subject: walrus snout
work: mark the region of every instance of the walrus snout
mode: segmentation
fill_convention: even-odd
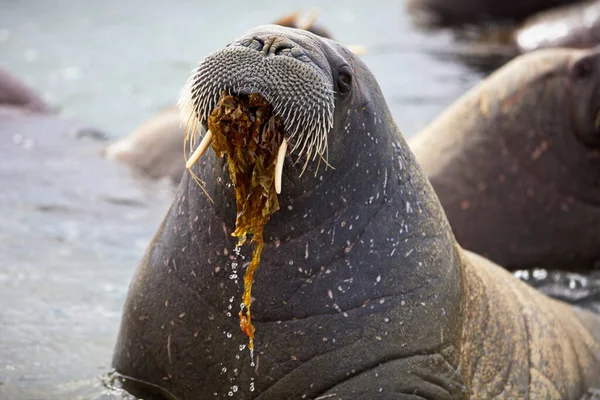
[[[267,37],[254,36],[246,47],[252,48],[266,56],[292,55],[292,49],[297,48],[296,44],[288,38],[270,35],[265,36]],[[240,44],[245,46],[245,41]]]
[[[260,94],[273,108],[274,114],[283,119],[284,139],[290,143],[290,154],[297,152],[297,159],[305,158],[303,172],[309,161],[315,161],[317,157],[327,160],[327,135],[333,125],[335,96],[331,70],[319,38],[314,34],[298,29],[286,28],[273,25],[266,25],[254,29],[232,42],[229,46],[206,57],[193,72],[182,90],[179,102],[183,120],[187,122],[188,131],[197,136],[197,126],[201,125],[206,129],[209,116],[217,104],[220,95],[224,92],[234,95]],[[193,146],[205,150],[213,139],[208,133],[200,146]],[[194,152],[187,165],[193,165],[202,152]],[[195,143],[194,136],[191,143]]]

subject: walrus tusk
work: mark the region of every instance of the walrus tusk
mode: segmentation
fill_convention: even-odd
[[[286,153],[288,144],[287,140],[284,138],[280,146],[278,151],[275,169],[275,189],[277,194],[281,194],[282,178],[283,166]]]
[[[194,166],[199,159],[204,153],[212,142],[212,134],[210,130],[207,130],[206,134],[200,144],[193,153],[186,163],[186,168],[189,169]]]

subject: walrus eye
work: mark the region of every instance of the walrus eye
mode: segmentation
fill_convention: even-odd
[[[589,77],[592,75],[593,69],[592,65],[589,59],[585,58],[585,59],[579,61],[574,64],[573,69],[573,76],[578,79],[584,79]]]
[[[345,67],[339,70],[337,80],[337,84],[339,93],[343,95],[347,94],[350,91],[352,82],[352,75],[349,67]]]

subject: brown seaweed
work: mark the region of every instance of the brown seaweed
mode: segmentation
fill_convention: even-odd
[[[253,342],[255,330],[251,318],[251,291],[254,274],[259,264],[264,243],[263,230],[271,215],[279,209],[279,205],[274,182],[277,151],[283,140],[283,125],[280,119],[273,114],[272,106],[259,94],[251,94],[247,96],[233,96],[223,92],[216,107],[209,116],[208,126],[214,137],[212,144],[213,149],[220,158],[227,154],[228,168],[231,180],[234,185],[237,211],[236,228],[231,236],[238,237],[238,246],[244,245],[248,234],[252,236],[251,243],[256,244],[251,262],[246,271],[244,278],[244,290],[241,309],[239,313],[240,328],[249,338],[249,349],[253,351]]]

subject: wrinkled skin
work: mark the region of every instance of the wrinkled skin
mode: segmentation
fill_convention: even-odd
[[[464,248],[477,252],[510,269],[544,268],[570,270],[596,268],[600,259],[600,161],[600,131],[594,122],[600,107],[600,56],[598,52],[564,49],[547,49],[519,57],[475,87],[426,127],[410,144],[420,164],[432,183],[448,217],[457,239]]]
[[[431,187],[393,121],[376,80],[364,64],[341,45],[305,32],[265,25],[247,33],[228,48],[263,42],[266,50],[276,42],[327,75],[336,89],[334,125],[329,134],[329,162],[333,167],[315,174],[316,163],[311,163],[307,172],[299,178],[300,166],[287,154],[279,210],[265,227],[265,248],[254,282],[255,366],[251,366],[247,351],[238,348],[247,343],[238,326],[237,314],[242,289],[241,278],[231,279],[234,259],[242,267],[249,259],[249,248],[242,249],[243,258],[233,255],[235,204],[224,162],[210,150],[195,167],[214,203],[210,202],[187,173],[183,178],[173,203],[130,284],[113,363],[129,391],[145,398],[207,399],[228,397],[230,390],[235,398],[282,399],[316,398],[355,399],[434,399],[485,398],[494,393],[510,399],[524,393],[539,399],[545,393],[576,399],[589,387],[600,384],[599,317],[549,299],[486,260],[462,250],[455,241],[441,207]],[[349,92],[339,90],[341,70],[352,72]],[[275,52],[254,48],[266,57],[286,57]]]
[[[548,47],[588,48],[596,46],[600,41],[600,1],[595,1],[561,7],[537,14],[527,19],[515,35],[515,40],[520,51],[527,52]]]
[[[417,22],[433,27],[458,26],[471,24],[482,25],[492,22],[509,22],[521,20],[537,12],[561,5],[574,3],[579,0],[512,0],[508,1],[488,0],[407,0],[407,10],[415,17]]]

